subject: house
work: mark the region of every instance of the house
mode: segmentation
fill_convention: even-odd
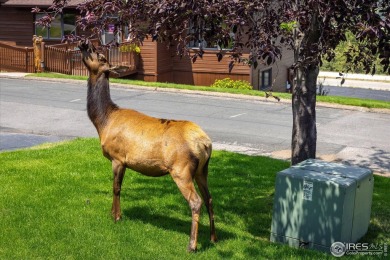
[[[56,18],[51,27],[50,30],[35,25],[34,21],[40,17],[40,14],[35,14],[31,12],[33,7],[38,7],[43,9],[48,7],[52,4],[52,0],[2,0],[2,4],[0,6],[0,41],[11,42],[15,43],[18,46],[32,46],[32,36],[35,35],[42,36],[48,44],[53,44],[60,43],[63,35],[70,33],[75,33],[75,22],[77,11],[74,7],[83,0],[75,0],[69,1],[72,5],[65,9],[64,14]]]
[[[236,64],[230,74],[228,67],[230,60],[227,56],[218,62],[216,54],[219,52],[216,48],[205,48],[205,54],[194,63],[187,57],[181,58],[177,57],[174,52],[163,43],[154,42],[150,40],[146,40],[141,47],[141,51],[139,61],[137,68],[137,73],[131,76],[133,78],[153,82],[157,81],[209,86],[217,79],[230,78],[236,80],[245,80],[250,82],[254,89],[260,90],[269,88],[273,84],[273,91],[286,91],[286,87],[288,79],[288,69],[293,62],[293,58],[292,53],[288,52],[283,53],[283,60],[280,61],[270,66],[260,65],[255,69],[243,64]],[[46,45],[59,44],[63,35],[71,33],[80,34],[75,25],[77,11],[74,7],[84,0],[74,0],[70,1],[70,5],[64,10],[64,14],[56,18],[50,29],[40,27],[34,24],[34,21],[42,15],[30,12],[33,7],[38,7],[42,9],[48,8],[51,4],[53,0],[0,0],[0,41],[19,46],[32,46],[32,35],[42,36]],[[110,29],[103,35],[102,40],[110,39]]]

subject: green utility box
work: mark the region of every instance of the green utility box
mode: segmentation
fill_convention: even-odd
[[[367,231],[370,220],[373,188],[374,181],[372,171],[364,168],[346,166],[341,164],[325,162],[320,160],[309,159],[278,173],[276,178],[274,202],[270,241],[288,244],[293,247],[304,247],[329,252],[332,243],[337,242],[353,243],[358,241]]]

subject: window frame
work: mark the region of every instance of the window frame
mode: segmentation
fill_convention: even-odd
[[[268,68],[259,72],[261,72],[261,82],[260,89],[266,89],[271,87],[272,85],[272,67],[270,68]],[[265,82],[265,74],[268,73],[268,82]]]
[[[64,15],[65,14],[61,13],[59,18],[60,26],[59,25],[61,33],[60,37],[54,37],[51,35],[51,31],[52,27],[49,27],[45,28],[39,25],[35,24],[34,25],[34,34],[40,36],[45,40],[62,40],[65,34],[65,30]],[[38,17],[46,14],[42,13],[36,13],[34,17],[34,22],[38,20],[40,18]],[[46,35],[37,32],[42,28],[44,30]],[[78,30],[74,30],[74,35],[77,35],[77,31]],[[69,14],[73,14],[75,17],[76,19],[76,14],[72,13],[67,13],[67,15]],[[74,28],[76,29],[76,24],[73,25],[75,26]]]
[[[187,48],[194,50],[198,50],[203,49],[201,50],[219,51],[223,50],[224,51],[230,51],[234,48],[220,48],[220,46],[216,45],[213,47],[204,47],[204,43],[206,43],[207,46],[207,40],[206,42],[202,36],[200,35],[203,29],[203,27],[205,25],[198,25],[198,27],[202,27],[202,29],[199,30],[199,40],[197,41],[191,41],[187,43]],[[188,28],[189,31],[193,31],[194,23],[192,20],[190,23],[189,30]],[[232,32],[230,32],[232,42],[236,41],[235,40],[235,34]]]

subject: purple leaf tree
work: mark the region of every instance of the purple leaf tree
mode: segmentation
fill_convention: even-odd
[[[218,46],[221,50],[216,57],[220,61],[226,53],[222,49],[229,48],[232,61],[229,65],[229,71],[233,70],[235,62],[245,62],[254,67],[260,64],[271,64],[282,58],[283,50],[288,50],[294,53],[292,96],[293,124],[292,131],[292,165],[307,159],[316,157],[317,132],[316,127],[316,88],[317,78],[322,59],[332,60],[336,46],[342,41],[346,39],[345,34],[350,32],[354,34],[358,40],[359,46],[355,46],[346,53],[348,65],[345,71],[356,66],[363,66],[367,74],[376,72],[374,61],[378,56],[386,72],[390,74],[390,0],[361,0],[357,1],[343,0],[295,0],[291,1],[251,0],[183,0],[115,0],[109,1],[95,0],[81,3],[77,7],[80,13],[77,23],[80,29],[89,31],[89,37],[95,37],[101,33],[110,21],[113,14],[117,17],[116,26],[127,26],[131,36],[129,40],[139,44],[147,37],[176,46],[178,56],[188,55],[188,43],[205,41],[214,46]],[[55,14],[61,12],[65,6],[72,2],[65,0],[54,0],[49,10]],[[49,27],[53,14],[49,14],[38,22]],[[201,46],[192,58],[193,62],[204,53]],[[242,58],[244,51],[250,53],[248,60]],[[33,12],[41,11],[36,7]]]

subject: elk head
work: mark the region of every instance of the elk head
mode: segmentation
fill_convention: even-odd
[[[88,40],[83,40],[79,43],[78,47],[81,51],[82,55],[82,60],[84,64],[87,68],[90,74],[90,77],[94,77],[99,78],[103,73],[108,77],[109,73],[117,74],[120,67],[113,66],[109,63],[104,55],[96,51],[96,49],[92,43]]]

